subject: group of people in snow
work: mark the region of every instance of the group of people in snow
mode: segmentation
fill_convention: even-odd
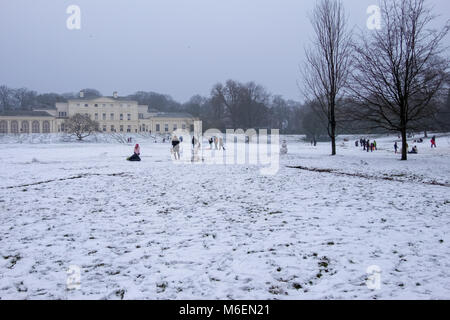
[[[407,142],[406,147],[407,149],[409,154],[418,154],[418,149],[417,145],[414,145],[412,149],[409,152],[409,145]],[[436,141],[436,136],[433,136],[431,140],[430,139],[431,144],[431,148],[437,148]],[[398,152],[399,148],[397,142],[395,142],[394,144],[394,148],[396,155]],[[424,142],[422,138],[421,138],[413,140],[416,143],[422,143]]]
[[[176,161],[181,159],[180,148],[183,141],[183,137],[178,137],[174,135],[171,140],[171,146],[172,144],[171,152],[174,156]],[[208,141],[211,150],[213,150],[213,143],[215,150],[225,150],[224,142],[222,137],[218,138],[219,137],[211,137]],[[133,155],[127,158],[128,161],[141,161],[140,154],[140,148],[139,144],[136,144],[134,150]],[[200,147],[200,143],[197,138],[193,136],[191,141],[193,149]],[[164,138],[163,143],[167,140]],[[127,140],[128,143],[131,140]]]
[[[361,138],[358,144],[358,141],[355,142],[355,146],[358,147],[360,144],[364,151],[371,152],[377,150],[377,143],[374,139],[374,141],[370,141],[370,139],[367,139]]]
[[[214,136],[209,139],[208,142],[210,146],[210,150],[214,149],[213,148],[213,143],[214,145],[215,150],[225,150],[224,145],[223,138],[221,137],[219,138]]]

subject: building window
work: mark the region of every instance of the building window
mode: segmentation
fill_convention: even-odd
[[[122,122],[123,118],[123,114],[120,114],[120,119]]]
[[[21,132],[24,133],[29,133],[29,125],[28,121],[22,121],[21,126]]]
[[[144,117],[143,113],[139,113],[138,118],[140,119],[144,119]]]
[[[18,125],[18,121],[12,121],[11,124],[11,133],[17,133],[15,134],[19,133]]]
[[[98,107],[98,104],[93,105],[96,107]]]
[[[127,132],[130,133],[131,131],[131,125],[128,125]]]
[[[131,114],[127,114],[127,120],[129,120],[130,122],[131,118]]]
[[[186,124],[182,124],[182,130],[185,130],[186,128]]]
[[[169,131],[169,126],[170,125],[166,124],[165,125],[164,131],[167,132]]]
[[[113,125],[111,125],[111,132],[115,132],[115,126]]]
[[[50,133],[50,122],[48,121],[44,121],[43,124],[43,133]]]
[[[32,124],[32,133],[40,133],[40,125],[39,121],[33,121]]]
[[[106,113],[103,113],[102,118],[104,120],[106,120]]]
[[[160,132],[160,124],[156,124],[156,132]]]
[[[95,120],[99,120],[98,113],[95,113]]]
[[[106,104],[102,104],[103,107],[106,107]]]
[[[85,107],[88,107],[90,105],[86,104],[85,103]]]
[[[8,133],[7,122],[8,121],[3,120],[1,121],[0,122],[0,132],[1,134],[5,134]]]
[[[124,130],[124,129],[123,125],[120,125],[120,132],[123,132]]]
[[[177,124],[174,124],[173,127],[173,131],[176,131],[177,129]]]
[[[114,113],[111,113],[110,116],[110,120],[114,120]]]
[[[103,125],[103,130],[105,133],[107,129],[106,125]]]

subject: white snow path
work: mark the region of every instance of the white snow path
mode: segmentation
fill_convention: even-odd
[[[172,165],[167,145],[142,142],[143,158],[142,163],[127,163],[124,159],[130,152],[130,146],[115,144],[97,144],[1,145],[0,228],[0,299],[217,299],[348,299],[448,299],[450,295],[450,250],[449,246],[450,188],[422,184],[419,180],[449,182],[449,144],[442,146],[436,155],[428,151],[406,163],[396,160],[389,149],[392,140],[380,139],[380,151],[368,155],[346,143],[336,158],[328,157],[328,144],[319,144],[317,149],[289,138],[289,154],[283,158],[279,173],[274,176],[261,176],[255,166]],[[406,182],[373,180],[291,169],[288,165],[321,168],[335,168],[347,172],[364,172],[379,176],[389,173],[407,177]],[[366,268],[371,265],[381,266],[381,289],[372,291],[366,287]],[[66,289],[67,270],[70,265],[78,265],[82,270],[80,290]],[[80,176],[76,179],[48,181]]]

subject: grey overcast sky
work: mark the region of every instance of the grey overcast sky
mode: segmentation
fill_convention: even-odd
[[[152,91],[169,94],[183,103],[196,93],[207,95],[213,84],[230,78],[245,82],[253,80],[263,85],[272,93],[280,94],[289,99],[301,99],[296,82],[299,77],[298,68],[303,58],[303,47],[311,35],[311,27],[307,16],[315,4],[315,0],[69,0],[0,0],[0,83],[13,87],[25,87],[42,92],[75,92],[82,88],[96,88],[107,96],[117,89],[122,96],[139,90]],[[378,0],[343,0],[352,25],[365,29],[367,17],[366,10],[369,5],[377,4]],[[74,4],[81,8],[81,30],[70,30],[66,27],[67,7]],[[449,18],[450,0],[428,0],[437,13],[442,15],[440,21]]]

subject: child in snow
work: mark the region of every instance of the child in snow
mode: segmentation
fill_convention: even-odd
[[[437,148],[436,143],[436,138],[434,135],[431,140],[431,148]]]
[[[126,159],[129,161],[141,161],[140,156],[140,148],[139,144],[136,144],[134,150],[134,154],[130,157]]]
[[[418,154],[418,150],[417,146],[414,146],[410,152],[407,153],[411,154]]]

